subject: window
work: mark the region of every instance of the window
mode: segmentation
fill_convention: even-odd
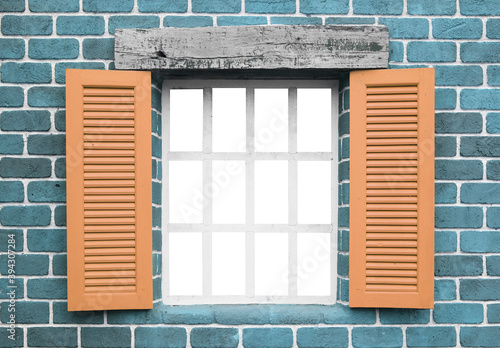
[[[336,295],[337,189],[337,143],[337,112],[338,86],[336,81],[301,81],[165,80],[163,88],[163,149],[163,217],[163,302],[171,304],[222,303],[334,303]]]

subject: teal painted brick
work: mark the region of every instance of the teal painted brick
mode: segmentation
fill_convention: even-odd
[[[50,224],[51,216],[51,212],[48,206],[35,205],[37,206],[5,206],[1,209],[0,214],[0,223],[5,226],[47,226]]]
[[[338,275],[347,277],[349,274],[349,255],[339,254],[337,256],[337,269]]]
[[[446,323],[477,324],[483,322],[483,305],[476,303],[436,303],[433,314],[434,321],[439,324]]]
[[[22,182],[18,181],[0,181],[0,203],[13,202],[24,202],[24,186]]]
[[[348,183],[345,183],[341,185],[342,200],[342,204],[349,204],[350,192],[350,187]]]
[[[24,141],[22,135],[16,134],[2,134],[0,137],[0,154],[22,154],[24,147]],[[1,176],[1,169],[0,174]]]
[[[375,324],[376,320],[376,314],[375,309],[357,308],[350,308],[346,306],[338,304],[333,306],[329,306],[325,308],[323,314],[325,323],[334,325],[341,324]]]
[[[421,18],[379,18],[379,24],[388,26],[390,38],[407,39],[415,39],[428,38],[429,34],[429,23],[427,19]]]
[[[16,317],[16,324],[44,324],[49,323],[49,302],[17,301],[16,301],[15,305]],[[1,312],[0,317],[2,322],[6,323],[11,312],[8,312],[8,303],[9,302],[5,301],[1,303]]]
[[[33,181],[28,184],[27,190],[28,194],[28,200],[31,202],[40,202],[57,203],[66,202],[66,181]]]
[[[341,234],[341,240],[339,244],[340,249],[339,251],[349,252],[349,231],[345,230],[340,230]]]
[[[463,62],[481,62],[500,63],[500,42],[468,42],[466,43],[462,43],[460,49],[460,57]]]
[[[66,301],[53,301],[53,320],[55,324],[104,324],[103,311],[86,311],[68,312],[67,308],[68,306]]]
[[[2,17],[1,24],[1,30],[2,34],[7,35],[48,35],[52,34],[52,17],[48,16],[39,16],[17,15],[6,15]]]
[[[61,178],[65,178],[66,176],[66,159],[64,158],[57,158],[55,162],[54,169],[56,177]]]
[[[339,136],[349,134],[350,130],[350,120],[349,113],[343,113],[339,118]]]
[[[2,229],[0,232],[0,252],[7,252],[8,250],[12,250],[18,252],[23,250],[23,230],[19,229]],[[14,244],[8,242],[12,240],[11,236],[14,235],[13,240],[14,240]]]
[[[11,296],[14,296],[15,299],[19,299],[24,297],[24,287],[23,278],[17,277],[13,279],[9,279],[6,277],[0,279],[0,299],[10,299]]]
[[[432,0],[407,0],[407,10],[409,14],[414,15],[454,15],[456,12],[456,0],[442,0],[438,1]]]
[[[213,26],[213,18],[208,16],[165,16],[163,20],[163,27],[184,27],[188,28],[197,27],[208,27]],[[234,18],[239,18],[238,16]]]
[[[90,348],[111,348],[120,347],[122,348],[131,347],[131,329],[128,327],[81,327],[81,340],[82,346]]]
[[[38,134],[36,135],[30,135],[28,139],[28,153],[36,155],[65,155],[65,134],[54,134],[46,135]]]
[[[0,107],[19,107],[23,106],[24,100],[24,93],[23,88],[19,87],[0,87]]]
[[[348,89],[343,92],[343,105],[344,109],[349,109],[350,105],[350,90]]]
[[[435,301],[451,301],[456,299],[456,285],[454,280],[446,279],[435,279],[434,284],[434,296]]]
[[[489,16],[500,15],[500,0],[459,0],[460,8],[460,13],[463,15],[485,15]]]
[[[348,347],[349,341],[348,332],[348,328],[320,327],[303,327],[297,329],[297,343],[298,347],[320,348],[325,347],[340,348],[344,347]]]
[[[495,19],[491,18],[487,20],[486,25],[486,36],[491,39],[500,39],[500,19]]]
[[[51,87],[41,86],[39,87],[31,87],[28,91],[28,105],[34,107],[65,107],[65,87]]]
[[[262,306],[256,305],[234,306],[228,305],[226,306],[219,306],[215,312],[215,322],[224,325],[261,325],[265,324],[282,325],[305,324],[317,324],[321,322],[322,318],[322,308],[319,306],[297,306],[275,305]]]
[[[16,255],[16,260],[15,267],[16,275],[48,275],[49,259],[48,255],[25,254]],[[0,256],[2,263],[0,266],[2,276],[8,274],[7,259],[7,255],[5,254]]]
[[[184,324],[191,325],[210,324],[214,322],[214,315],[213,311],[210,307],[206,306],[170,306],[165,308],[165,312],[163,316],[163,322],[166,324]]]
[[[50,112],[45,110],[17,110],[15,111],[4,111],[0,116],[0,129],[4,131],[47,131],[51,128]],[[9,63],[4,63],[2,66]]]
[[[406,341],[408,347],[447,347],[456,346],[456,329],[453,327],[441,326],[439,327],[408,327],[406,330]]]
[[[462,327],[460,330],[460,342],[462,346],[467,347],[498,347],[498,342],[500,342],[500,326],[493,326],[489,327]]]
[[[27,284],[27,294],[29,298],[34,299],[67,299],[67,278],[41,278],[39,279],[28,279]]]
[[[28,342],[29,347],[62,347],[69,348],[78,346],[77,335],[78,327],[30,327],[27,334]]]
[[[412,41],[407,44],[407,57],[409,62],[456,62],[456,44],[453,42],[428,42]]]
[[[162,155],[161,139],[155,136],[152,136],[152,153],[153,157],[155,157],[159,159],[161,159]]]
[[[157,168],[158,169],[157,176],[157,180],[160,180],[161,182],[162,178],[162,165],[158,165]]]
[[[96,39],[88,39],[84,39],[83,44],[83,54],[84,58],[89,59],[114,59],[114,38]]]
[[[461,251],[471,253],[496,253],[500,252],[500,232],[482,231],[463,231],[460,235],[460,243]]]
[[[461,142],[460,152],[462,156],[475,156],[496,157],[500,156],[500,137],[494,136],[479,136],[475,137],[462,137]]]
[[[154,276],[159,275],[161,275],[161,256],[163,255],[156,253],[154,253],[153,256],[153,274]]]
[[[446,207],[442,206],[435,207],[435,227],[440,228],[477,228],[482,227],[483,223],[483,215],[481,207],[450,206]]]
[[[456,203],[457,195],[457,188],[456,184],[452,183],[435,183],[435,203],[437,204]]]
[[[331,24],[336,25],[342,25],[367,24],[375,24],[375,20],[374,18],[364,17],[330,17],[325,19],[325,24],[327,25]]]
[[[338,278],[339,282],[338,283],[338,289],[340,289],[340,291],[338,293],[338,299],[342,300],[340,301],[348,302],[349,300],[349,281],[346,279]]]
[[[435,160],[435,179],[440,180],[479,180],[483,178],[483,166],[481,160]]]
[[[151,128],[152,133],[153,133],[157,134],[158,126],[158,119],[159,115],[154,111],[152,109],[151,114],[151,124],[152,130]]]
[[[293,343],[293,331],[289,328],[244,328],[242,336],[243,342],[243,346],[246,348],[271,348],[275,347],[283,348],[292,347]]]
[[[487,256],[486,258],[486,262],[487,274],[490,276],[500,276],[500,256],[496,255],[492,256]]]
[[[54,210],[54,221],[57,227],[58,226],[66,226],[66,206],[60,205],[62,206],[57,206]]]
[[[27,234],[27,242],[28,250],[32,252],[66,252],[66,229],[28,229]]]
[[[488,304],[487,307],[487,315],[488,323],[500,323],[500,304]]]
[[[451,157],[456,155],[456,137],[448,136],[435,136],[435,156],[438,157]]]
[[[153,278],[153,301],[160,300],[162,297],[161,284],[162,280],[161,277],[155,277],[157,278]]]
[[[133,16],[111,16],[108,21],[108,31],[110,34],[114,34],[116,29],[141,28],[158,28],[160,25],[160,18],[157,16],[139,16],[135,15]]]
[[[7,328],[2,328],[0,331],[1,332],[0,337],[0,347],[5,347],[9,348],[14,347],[24,347],[24,330],[21,328],[14,328],[14,338],[12,341],[9,337],[10,333]]]
[[[371,14],[394,15],[398,15],[402,14],[403,10],[403,0],[353,0],[353,14]]]
[[[52,80],[52,71],[50,63],[22,63],[4,62],[1,67],[1,81],[9,83],[50,83]]]
[[[460,94],[460,104],[463,109],[478,109],[482,110],[487,109],[496,110],[500,110],[500,89],[463,89]]]
[[[338,222],[340,227],[349,227],[349,208],[347,207],[340,207],[338,210]]]
[[[500,293],[498,290],[500,286],[500,279],[460,279],[460,300],[487,301],[500,300]]]
[[[12,39],[0,38],[0,59],[19,59],[24,57],[25,51],[25,44],[23,39]]]
[[[487,77],[488,85],[493,86],[500,86],[500,66],[488,66],[487,69]]]
[[[482,115],[479,113],[464,113],[461,112],[457,113],[435,113],[435,133],[481,133],[483,124]]]
[[[239,13],[241,10],[241,1],[237,0],[213,0],[209,2],[202,0],[192,0],[192,11],[195,13]],[[248,10],[248,4],[246,10],[248,12],[253,12]]]
[[[111,324],[157,324],[161,322],[161,318],[162,312],[157,310],[147,311],[125,310],[126,311],[120,310],[122,311],[112,311],[108,312],[108,323]]]
[[[437,86],[480,86],[483,82],[483,69],[479,66],[454,66],[440,65],[435,67],[435,82]]]
[[[239,336],[238,329],[234,328],[202,328],[198,327],[191,330],[190,338],[191,346],[194,348],[226,348],[237,347],[239,342]]]
[[[187,339],[186,329],[179,327],[139,327],[135,329],[135,348],[162,348],[185,347]]]
[[[86,12],[109,12],[113,13],[122,12],[131,12],[133,8],[134,4],[134,0],[83,0],[83,10]]]
[[[58,16],[56,23],[56,31],[58,35],[100,35],[104,34],[105,23],[104,17],[100,16]]]
[[[25,8],[25,0],[0,0],[0,12],[24,12]]]
[[[248,13],[260,13],[264,14],[281,13],[296,13],[296,0],[270,0],[266,1],[258,0],[245,0],[245,11]],[[200,0],[198,1],[204,1]]]
[[[152,159],[152,179],[156,179],[157,169],[157,161],[156,159]]]
[[[60,0],[56,1],[38,0],[29,0],[29,7],[30,11],[35,12],[79,12],[79,0]]]
[[[403,334],[401,328],[389,327],[356,327],[352,329],[352,343],[354,347],[379,347],[392,348],[401,347],[403,344]]]
[[[321,25],[322,23],[322,19],[318,17],[299,17],[283,16],[281,17],[271,17],[271,24],[282,25]]]
[[[78,57],[79,51],[79,43],[77,39],[69,38],[62,39],[61,37],[56,39],[29,39],[28,55],[30,58],[39,60],[46,59],[74,59]]]
[[[404,45],[402,42],[396,41],[390,41],[389,44],[389,61],[394,62],[402,62],[404,57]]]
[[[435,258],[435,276],[449,276],[453,277],[462,276],[476,276],[481,275],[483,270],[482,257],[474,255],[436,255]]]
[[[349,158],[350,152],[350,138],[348,137],[342,139],[341,148],[341,159],[345,159]]]
[[[401,308],[394,309],[382,308],[379,310],[380,322],[383,324],[422,324],[426,324],[430,322],[430,310],[412,309],[399,309]]]
[[[52,270],[54,275],[66,275],[67,273],[67,258],[66,254],[57,254],[53,256],[52,265]]]
[[[487,226],[493,228],[500,228],[500,207],[488,207],[487,210]]]
[[[0,160],[0,176],[4,177],[13,178],[41,178],[50,177],[51,173],[51,163],[49,159],[41,158],[11,158],[5,157]]]
[[[453,89],[435,89],[435,109],[437,110],[450,109],[455,109],[457,102],[457,95],[455,90]]]
[[[188,7],[188,0],[178,0],[174,1],[170,0],[138,0],[138,7],[140,12],[174,12],[179,13],[186,12]]]
[[[161,183],[155,182],[153,182],[152,185],[152,196],[153,203],[157,204],[161,204],[162,203],[161,188]]]
[[[350,163],[349,161],[345,161],[340,163],[339,164],[339,169],[338,167],[339,173],[339,182],[345,180],[349,180],[349,171]]]
[[[457,237],[456,232],[450,231],[435,231],[435,253],[446,252],[455,252],[457,248]]]
[[[306,14],[347,14],[349,11],[349,1],[347,0],[334,1],[324,0],[300,0],[300,12]]]
[[[460,18],[438,18],[432,20],[432,30],[434,38],[439,39],[479,39],[482,37],[483,25],[481,19],[476,18],[472,19]]]
[[[65,110],[59,110],[55,112],[54,118],[55,128],[59,131],[65,131],[66,127],[65,126],[66,119],[65,114]],[[56,67],[56,73],[57,71],[57,65]]]
[[[465,203],[497,204],[500,203],[500,183],[464,183],[461,187],[461,202]]]

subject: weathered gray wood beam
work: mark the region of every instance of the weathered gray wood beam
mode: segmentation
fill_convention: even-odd
[[[389,52],[389,35],[387,27],[370,25],[368,26],[250,26],[185,28],[129,29],[116,30],[115,47],[115,64],[117,69],[148,70],[211,70],[244,69],[248,70],[261,69],[269,70],[288,69],[350,69],[387,68]]]

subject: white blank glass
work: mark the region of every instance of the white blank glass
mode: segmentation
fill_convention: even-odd
[[[297,294],[300,296],[329,296],[331,292],[330,285],[331,270],[330,233],[297,233]]]
[[[223,232],[214,232],[212,235],[212,295],[245,295],[245,233]]]
[[[288,224],[288,161],[279,160],[273,161],[268,161],[260,160],[255,162],[255,223],[260,224]]]
[[[298,211],[297,218],[299,224],[331,224],[331,161],[298,161],[298,170],[297,174],[298,180]]]
[[[297,150],[300,152],[331,152],[331,117],[331,89],[327,88],[320,88],[300,89],[297,90]]]
[[[201,223],[203,215],[202,173],[203,165],[202,161],[170,161],[168,170],[169,174],[168,186],[169,192],[169,223]]]
[[[171,296],[184,296],[197,295],[201,296],[203,292],[202,282],[203,278],[202,273],[202,233],[175,233],[169,232],[169,248],[168,252],[169,262],[169,283],[168,281],[169,291]]]
[[[212,88],[213,97],[212,137],[212,150],[215,152],[244,152],[246,149],[246,88]]]
[[[203,129],[203,89],[170,89],[170,151],[202,151]]]
[[[272,296],[277,298],[288,295],[288,233],[255,233],[255,295],[260,296]]]
[[[255,152],[288,152],[288,89],[255,89]]]
[[[244,224],[246,219],[245,214],[246,210],[245,195],[246,186],[245,177],[245,161],[217,161],[212,162],[213,205],[212,208],[214,224],[222,224],[233,223]]]

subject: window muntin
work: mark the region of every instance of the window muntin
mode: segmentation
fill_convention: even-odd
[[[163,172],[168,181],[163,186],[163,300],[168,304],[257,303],[334,303],[336,294],[337,204],[338,87],[336,81],[263,81],[165,80],[163,88]]]

